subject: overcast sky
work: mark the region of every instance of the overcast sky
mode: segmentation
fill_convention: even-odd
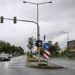
[[[68,32],[69,34],[69,39],[71,40],[75,40],[75,20],[74,22],[75,18],[75,0],[50,0],[50,1],[54,2],[50,4],[39,5],[39,19],[40,33],[40,37],[43,41],[43,36],[46,35],[46,40],[52,40],[54,42],[59,42],[60,46],[61,46],[65,47],[67,40],[67,35],[62,33],[61,32],[61,31]],[[26,46],[28,38],[32,36],[35,38],[36,38],[37,27],[36,24],[24,22],[17,22],[17,24],[13,24],[13,21],[6,20],[5,19],[3,24],[0,24],[0,40],[2,40],[12,43],[10,44],[14,44],[18,46],[22,46],[25,49],[27,49]],[[38,20],[36,18],[36,5],[28,4],[29,3],[24,4],[23,1],[24,0],[0,0],[0,16],[4,16],[6,18],[13,18],[15,16],[19,19],[34,21]],[[25,1],[38,3],[41,2],[48,2],[49,0],[27,0]]]

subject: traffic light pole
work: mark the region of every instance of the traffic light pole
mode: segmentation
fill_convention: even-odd
[[[4,22],[4,18],[5,20],[13,20],[14,24],[16,24],[17,21],[22,21],[22,22],[30,22],[33,23],[37,25],[37,40],[39,40],[40,39],[40,33],[39,33],[39,25],[38,25],[38,19],[37,19],[37,22],[34,21],[29,21],[29,20],[21,20],[16,18],[15,16],[13,19],[12,18],[5,18],[3,16],[0,17],[0,23],[3,23]],[[37,17],[37,18],[39,18]],[[38,14],[37,14],[38,15]]]
[[[23,3],[27,3],[36,5],[37,7],[37,40],[40,40],[40,34],[39,21],[39,13],[38,6],[43,4],[52,3],[52,1],[40,3],[29,2],[27,1],[23,1]],[[39,58],[40,60],[40,48],[38,46],[37,49],[39,53],[38,52]]]
[[[14,24],[16,24],[17,21],[29,22],[34,23],[37,25],[37,40],[40,40],[40,31],[38,23],[38,3],[37,6],[37,22],[33,21],[26,20],[22,20],[18,19],[15,17],[13,19],[9,18],[3,18],[3,16],[0,17],[1,23],[5,22],[3,20],[3,19],[8,20],[14,20]]]
[[[38,7],[39,4],[35,4],[37,5],[37,40],[40,40],[40,33],[39,24],[38,21],[39,23],[39,18]],[[40,48],[38,46],[37,48],[39,59],[39,64],[40,62]]]
[[[47,2],[37,3],[25,1],[23,1],[23,3],[27,3],[32,4],[37,6],[37,40],[40,40],[40,33],[39,22],[38,24],[39,20],[39,13],[38,6],[41,5],[45,4],[52,3],[52,1]]]
[[[28,22],[34,23],[36,24],[38,23],[34,21],[24,20],[16,19],[16,21]],[[3,18],[6,20],[13,20],[15,19],[7,18]],[[16,24],[15,22],[14,24]]]
[[[38,3],[37,5],[37,22],[33,21],[23,20],[18,19],[15,17],[12,19],[10,18],[3,18],[3,16],[0,17],[0,22],[3,23],[4,21],[4,19],[7,20],[14,20],[14,24],[16,24],[17,21],[29,22],[34,23],[37,25],[37,40],[40,40],[40,35],[38,22]],[[41,48],[37,47],[39,58],[39,63],[40,61],[40,49]]]
[[[38,10],[38,3],[37,6],[37,40],[40,40],[40,34],[39,23],[38,22],[39,20],[38,13],[39,15]]]
[[[37,40],[40,40],[40,31],[38,23],[38,17],[37,18],[37,22],[33,21],[25,20],[16,19],[17,18],[15,16],[14,19],[9,18],[5,18],[1,17],[4,19],[9,20],[14,20],[15,18],[17,22],[18,21],[28,22],[35,23],[37,26]],[[16,25],[15,21],[14,22]],[[38,10],[36,11],[38,12]],[[38,15],[38,13],[36,14]]]

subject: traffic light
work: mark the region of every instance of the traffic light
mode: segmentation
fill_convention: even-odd
[[[36,40],[35,42],[35,46],[40,47],[42,47],[42,43],[43,45],[42,40]]]
[[[16,24],[17,20],[17,18],[15,16],[13,20],[14,24]]]
[[[4,19],[2,15],[0,18],[0,23],[3,23],[4,21]]]
[[[38,46],[38,42],[36,40],[35,42],[35,46]]]

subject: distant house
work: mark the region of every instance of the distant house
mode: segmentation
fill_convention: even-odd
[[[75,40],[71,40],[73,41],[68,41],[67,44],[69,52],[69,56],[74,57],[75,57]]]

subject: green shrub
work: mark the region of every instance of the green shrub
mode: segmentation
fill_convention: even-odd
[[[38,62],[38,59],[36,57],[32,57],[28,56],[27,59],[28,62]]]

